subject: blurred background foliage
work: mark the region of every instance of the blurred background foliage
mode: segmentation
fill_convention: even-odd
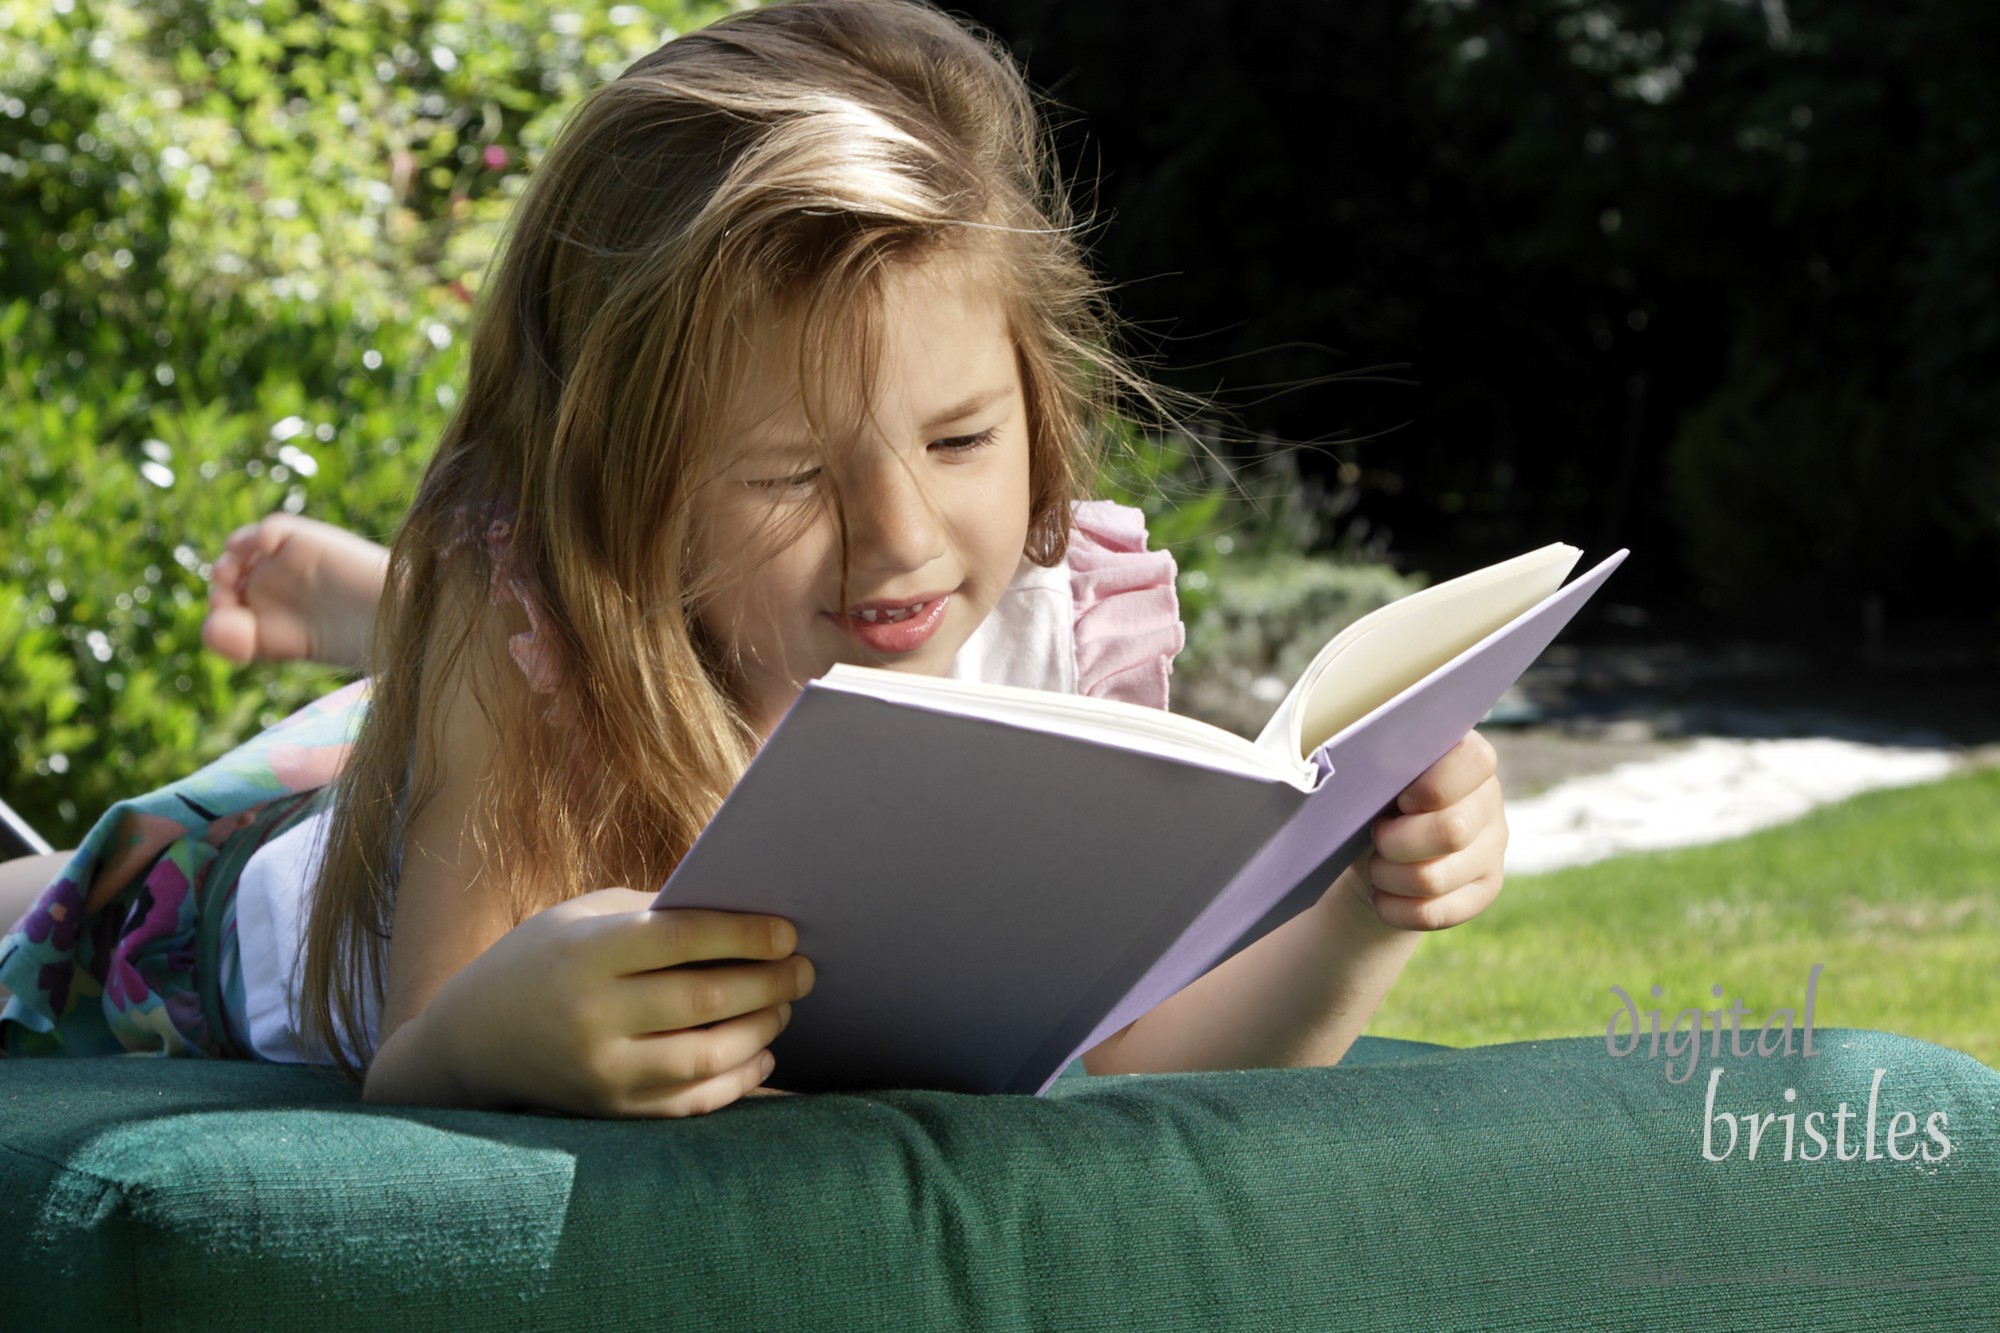
[[[281,507],[387,537],[455,400],[468,311],[511,201],[573,100],[670,34],[725,12],[722,4],[349,3],[288,0],[0,0],[0,571],[0,789],[56,845],[70,845],[111,800],[186,773],[334,681],[312,668],[239,670],[199,648],[207,563],[231,529]]]
[[[1128,0],[981,0],[958,5],[1010,43],[1058,105],[1060,150],[1095,213],[1094,252],[1167,379],[1227,409],[1193,441],[1128,435],[1104,486],[1144,505],[1181,562],[1192,652],[1176,678],[1184,705],[1250,727],[1299,643],[1414,584],[1393,569],[1451,572],[1552,539],[1637,549],[1617,594],[1676,634],[1740,625],[1840,644],[1918,626],[1992,642],[2000,551],[2000,93],[1984,67],[2000,46],[2000,8],[1985,0],[1342,0],[1190,0],[1169,10]],[[512,199],[574,99],[668,35],[724,12],[726,3],[0,0],[0,793],[62,845],[115,797],[182,774],[332,681],[306,668],[241,672],[198,649],[206,564],[230,528],[281,506],[387,537],[454,399],[469,308]]]
[[[1614,593],[1678,634],[1747,627],[1852,650],[1871,626],[1993,644],[2000,597],[2000,194],[2000,7],[1989,0],[1456,0],[1192,0],[1168,9],[1134,0],[966,0],[962,7],[1003,36],[1068,113],[1062,150],[1102,223],[1098,257],[1182,387],[1223,390],[1247,437],[1326,444],[1307,471],[1360,487],[1347,522],[1385,530],[1399,562],[1448,571],[1550,540],[1636,550]]]

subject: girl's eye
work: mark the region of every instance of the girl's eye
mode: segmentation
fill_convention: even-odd
[[[816,467],[784,476],[748,480],[746,484],[754,490],[770,493],[794,492],[807,490],[816,487],[823,469]]]
[[[998,433],[998,427],[992,427],[973,435],[953,437],[933,442],[929,448],[949,454],[960,454],[969,453],[991,443]]]

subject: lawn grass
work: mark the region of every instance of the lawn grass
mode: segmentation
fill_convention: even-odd
[[[1923,786],[1874,792],[1814,812],[1795,823],[1721,843],[1665,853],[1640,854],[1545,874],[1510,877],[1501,898],[1475,922],[1427,938],[1371,1025],[1370,1034],[1464,1045],[1605,1033],[1621,985],[1641,1009],[1661,1006],[1663,1028],[1683,1008],[1726,1008],[1740,995],[1749,1014],[1802,1006],[1811,965],[1824,964],[1816,991],[1816,1026],[1882,1029],[1948,1046],[2000,1068],[2000,769],[1978,769]]]

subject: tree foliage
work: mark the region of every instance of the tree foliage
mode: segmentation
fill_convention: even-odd
[[[1389,526],[1404,556],[1452,550],[1452,565],[1555,537],[1639,550],[1620,595],[1708,605],[1769,629],[1851,639],[1869,603],[1905,620],[1939,604],[1936,590],[1971,581],[1988,613],[2000,565],[2000,306],[2000,98],[1987,66],[2000,45],[2000,7],[1974,0],[1356,0],[1156,5],[979,0],[968,7],[1027,59],[1032,76],[1070,113],[1063,147],[1072,172],[1095,190],[1107,269],[1124,286],[1123,307],[1197,390],[1223,382],[1248,434],[1330,442],[1328,467],[1359,473],[1364,494],[1351,519]],[[1401,388],[1371,370],[1407,366]]]

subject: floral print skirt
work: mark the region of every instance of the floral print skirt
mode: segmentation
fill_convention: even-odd
[[[0,941],[0,982],[12,995],[0,1017],[0,1052],[9,1055],[96,1055],[130,1053],[247,1057],[241,968],[234,927],[235,881],[254,850],[323,806],[365,712],[368,682],[362,681],[316,701],[186,779],[114,806],[100,818],[53,883]]]

